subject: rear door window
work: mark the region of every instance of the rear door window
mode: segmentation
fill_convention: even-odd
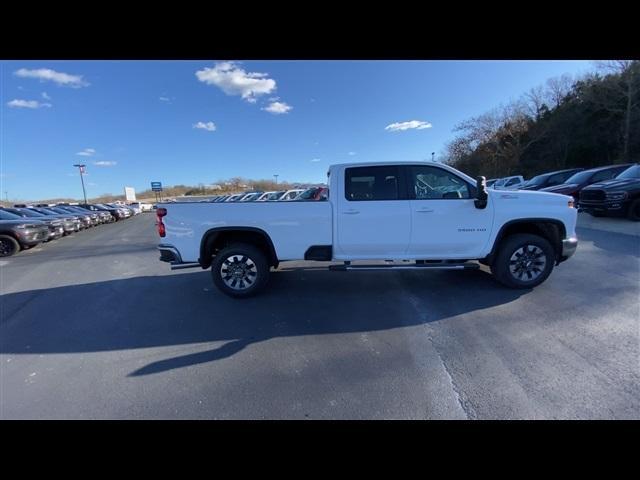
[[[373,166],[371,167],[359,167],[347,168],[345,171],[345,196],[348,201],[374,201],[395,200],[399,200],[400,183],[398,167],[392,166]]]

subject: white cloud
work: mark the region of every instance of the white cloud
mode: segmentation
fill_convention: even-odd
[[[92,156],[96,153],[95,149],[91,148],[86,148],[80,152],[79,153],[78,151],[76,155],[85,156]]]
[[[159,100],[166,103],[171,103],[171,101],[169,97],[161,96],[160,95]]]
[[[88,82],[84,81],[82,75],[72,75],[61,72],[57,72],[51,69],[35,69],[31,70],[22,68],[13,73],[17,76],[24,78],[33,78],[38,79],[41,81],[52,81],[59,85],[77,88],[88,86]]]
[[[284,102],[280,102],[276,101],[271,103],[266,107],[261,109],[274,114],[285,114],[289,112],[293,108]]]
[[[347,155],[351,156],[355,156],[356,154],[356,152],[351,151],[347,153],[349,154]]]
[[[412,121],[393,123],[385,127],[385,130],[392,131],[402,131],[412,129],[418,129],[418,130],[431,128],[432,124],[428,122],[420,121],[416,120],[412,120]]]
[[[7,103],[8,106],[14,108],[23,108],[36,109],[44,107],[50,108],[53,105],[49,103],[42,103],[34,100],[15,99]]]
[[[115,161],[97,161],[92,163],[96,166],[103,167],[109,167],[114,166],[118,163]]]
[[[200,121],[193,125],[193,128],[206,130],[209,131],[213,132],[217,129],[216,125],[212,122],[210,121],[205,123],[201,121]]]
[[[48,100],[52,100],[50,96],[45,92],[41,92],[43,93],[41,94],[43,99]]]
[[[196,72],[196,76],[198,80],[207,84],[217,86],[227,95],[240,95],[241,98],[251,103],[255,103],[258,96],[268,94],[276,89],[276,82],[265,73],[247,72],[243,69],[233,62],[223,62],[217,64],[212,68],[205,68]]]
[[[310,162],[319,162],[322,160],[319,158],[315,158],[310,160],[312,161]]]

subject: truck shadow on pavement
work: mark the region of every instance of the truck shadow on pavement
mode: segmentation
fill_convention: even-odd
[[[434,322],[512,302],[530,291],[506,289],[497,283],[483,270],[462,272],[443,271],[369,272],[331,272],[312,267],[272,272],[268,288],[259,296],[243,300],[230,299],[212,286],[209,270],[158,276],[147,276],[7,294],[3,295],[0,354],[46,354],[95,352],[196,344],[210,342],[226,342],[211,350],[183,355],[153,362],[132,372],[127,376],[142,376],[229,358],[251,344],[279,337],[367,332],[391,329]]]

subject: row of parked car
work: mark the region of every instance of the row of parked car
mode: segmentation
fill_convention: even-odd
[[[73,233],[103,224],[124,220],[142,212],[144,208],[139,204],[130,205],[118,204],[81,204],[73,205],[62,203],[57,205],[44,204],[32,205],[18,204],[11,207],[0,207],[0,257],[5,257],[13,255],[22,250],[33,247],[41,243],[48,242]],[[148,210],[153,209],[150,204]]]
[[[327,200],[328,196],[328,187],[312,187],[307,189],[296,189],[276,191],[252,191],[229,195],[221,195],[208,200],[204,200],[204,202],[260,202],[283,201],[301,200],[314,201],[318,201]]]
[[[520,176],[514,176],[501,179],[492,179],[487,181],[487,187],[499,190],[537,190],[573,196],[578,209],[589,213],[594,216],[625,216],[631,220],[640,221],[640,164],[621,164],[605,166],[589,169],[576,168],[544,173],[526,181]]]

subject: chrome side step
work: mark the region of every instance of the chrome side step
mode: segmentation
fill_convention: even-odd
[[[328,267],[330,271],[334,271],[375,270],[469,270],[480,269],[480,264],[471,262],[457,263],[448,263],[442,262],[440,263],[415,263],[407,265],[353,265],[346,263],[343,265],[331,265]]]

